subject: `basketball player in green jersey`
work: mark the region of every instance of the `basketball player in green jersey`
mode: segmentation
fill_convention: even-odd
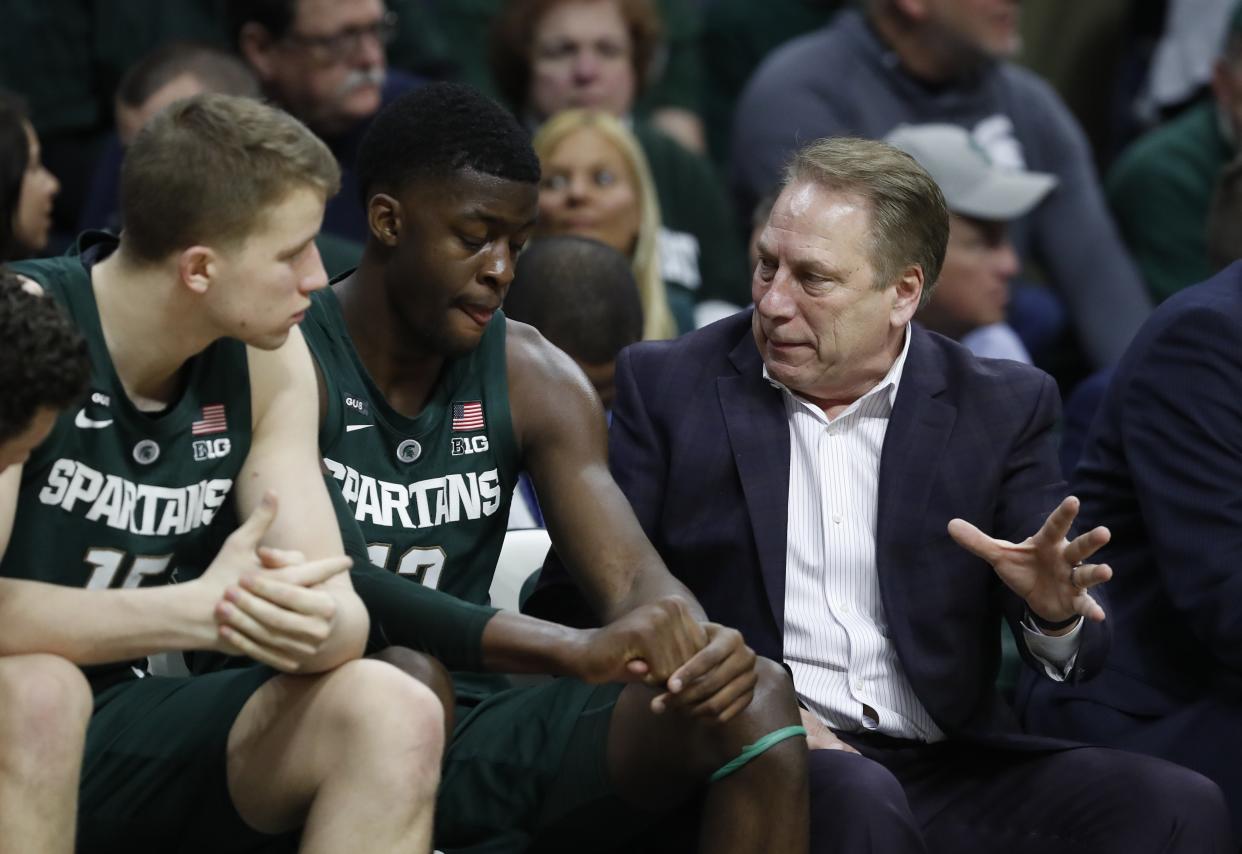
[[[435,83],[402,97],[379,113],[360,147],[358,171],[369,220],[369,239],[360,268],[316,296],[303,328],[321,371],[321,452],[369,543],[372,560],[392,571],[395,586],[376,607],[362,585],[358,588],[391,642],[417,644],[392,603],[401,599],[398,587],[422,583],[485,606],[505,528],[510,497],[519,470],[531,473],[553,542],[606,621],[602,633],[649,608],[682,615],[613,652],[647,669],[646,684],[597,684],[572,650],[591,647],[595,636],[502,613],[484,629],[482,659],[489,669],[505,669],[512,659],[498,635],[515,644],[527,637],[524,671],[538,658],[547,672],[581,677],[511,690],[457,673],[458,721],[448,750],[437,811],[436,847],[452,850],[604,850],[621,846],[645,821],[701,792],[706,796],[699,844],[702,851],[801,852],[807,845],[805,746],[789,679],[776,664],[756,660],[737,632],[707,622],[696,599],[664,568],[608,472],[604,418],[598,399],[577,366],[530,327],[507,321],[499,310],[512,277],[515,258],[535,226],[539,166],[526,133],[511,115],[468,86]]]
[[[302,828],[302,851],[426,852],[443,735],[440,705],[428,689],[386,663],[358,660],[368,631],[367,615],[343,571],[349,565],[316,455],[315,374],[296,324],[326,278],[312,242],[339,171],[328,149],[293,118],[251,100],[207,94],[176,103],[152,120],[134,141],[122,172],[124,236],[82,239],[79,256],[22,264],[19,269],[64,306],[87,341],[92,365],[90,396],[64,413],[0,495],[0,530],[8,534],[0,575],[24,581],[26,606],[59,615],[60,627],[45,648],[88,668],[94,695],[80,790],[79,851],[249,851]],[[265,664],[185,678],[143,677],[125,663],[151,653],[189,648],[243,653]]]
[[[15,611],[11,586],[23,583],[0,578],[0,758],[0,825],[5,849],[65,854],[73,851],[79,777],[85,733],[91,709],[89,688],[79,669],[63,658],[29,650],[30,636],[56,632],[56,621],[37,621]],[[43,298],[32,285],[29,293],[15,276],[0,268],[0,399],[0,482],[10,467],[21,464],[50,431],[57,412],[77,400],[86,389],[89,371],[84,343],[54,302]],[[0,531],[0,552],[4,537]]]

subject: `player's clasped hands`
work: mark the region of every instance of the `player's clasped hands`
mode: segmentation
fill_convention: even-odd
[[[749,705],[757,680],[754,654],[736,630],[697,620],[683,601],[673,596],[634,610],[591,634],[580,677],[587,681],[641,681],[664,691],[652,700],[652,710],[659,714],[671,708],[696,716],[725,722]]]
[[[200,580],[210,586],[215,602],[213,613],[217,634],[215,648],[229,654],[246,656],[284,672],[296,672],[317,654],[332,632],[337,604],[331,594],[316,587],[353,565],[350,558],[341,556],[309,561],[299,552],[282,550],[258,545],[277,515],[277,499],[269,492],[244,524],[230,536]]]

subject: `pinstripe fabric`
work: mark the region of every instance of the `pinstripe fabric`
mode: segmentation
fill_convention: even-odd
[[[784,658],[791,668],[799,698],[829,726],[844,730],[870,729],[897,737],[933,741],[945,737],[918,699],[903,670],[889,634],[881,598],[876,561],[876,535],[880,458],[894,400],[911,340],[908,333],[901,354],[879,384],[831,421],[823,410],[763,375],[781,391],[790,433],[790,466],[786,563]]]

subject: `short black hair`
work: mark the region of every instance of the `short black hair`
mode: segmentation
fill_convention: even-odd
[[[359,148],[356,168],[364,209],[374,191],[400,192],[413,180],[429,178],[447,178],[464,169],[523,183],[538,183],[540,176],[539,160],[532,147],[529,133],[510,112],[475,88],[466,84],[435,82],[398,97],[378,113],[365,134]]]
[[[515,276],[504,305],[505,315],[536,327],[548,340],[577,360],[591,364],[603,364],[615,359],[621,349],[641,339],[643,327],[642,310],[637,285],[628,260],[622,253],[596,240],[578,236],[563,235],[536,239],[520,256],[516,265]]]
[[[0,442],[8,441],[28,429],[38,408],[64,409],[82,397],[88,387],[90,372],[87,344],[53,298],[27,293],[18,277],[10,271],[0,269],[0,339],[3,355],[0,359]]]
[[[121,103],[134,108],[139,107],[162,88],[182,75],[188,74],[199,80],[208,91],[258,98],[261,94],[258,81],[247,65],[238,58],[208,45],[184,41],[176,41],[164,45],[147,54],[125,72],[117,89],[117,98]]]
[[[0,261],[13,260],[24,253],[24,248],[18,245],[14,226],[24,178],[29,162],[29,145],[26,133],[27,113],[25,105],[21,98],[0,88]]]

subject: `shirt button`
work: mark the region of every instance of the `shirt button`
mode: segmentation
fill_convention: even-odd
[[[842,518],[841,514],[833,514],[832,519],[833,523],[838,525],[842,523]]]
[[[851,686],[853,690],[857,693],[863,691],[863,683],[861,679],[854,678],[851,682]]]

